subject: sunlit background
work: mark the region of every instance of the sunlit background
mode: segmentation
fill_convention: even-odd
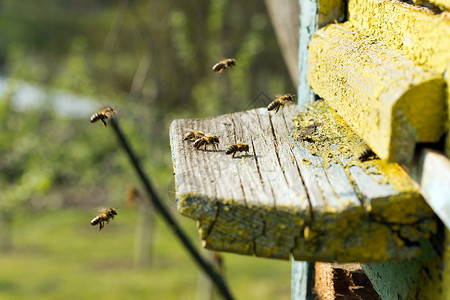
[[[271,96],[296,92],[284,63],[263,1],[217,0],[184,1],[180,0],[115,1],[99,0],[5,0],[0,3],[0,299],[195,299],[199,295],[198,268],[158,216],[141,208],[146,196],[109,128],[88,121],[91,115],[106,105],[116,107],[122,127],[161,196],[198,247],[200,243],[193,221],[177,215],[169,143],[169,125],[173,119],[208,117],[267,105]],[[236,299],[289,299],[290,263],[223,253],[223,273]],[[118,216],[100,232],[89,224],[100,208],[118,207]],[[238,66],[220,75],[210,69],[218,61],[230,57],[236,58]]]

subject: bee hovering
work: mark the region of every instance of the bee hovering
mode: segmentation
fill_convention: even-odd
[[[226,59],[219,62],[212,67],[212,70],[220,73],[231,68],[236,65],[236,60],[233,58],[229,58],[231,59]]]
[[[197,139],[194,143],[194,148],[199,149],[200,149],[201,146],[204,146],[204,150],[206,150],[206,146],[211,144],[214,149],[218,149],[217,148],[216,144],[219,144],[219,137],[215,135],[210,135],[212,136],[203,136]]]
[[[99,224],[99,231],[101,231],[104,226],[104,222],[110,223],[108,222],[112,219],[114,219],[114,215],[117,215],[117,213],[116,209],[112,208],[106,210],[101,214],[92,219],[90,223],[93,226]]]
[[[236,143],[238,144],[233,144],[227,148],[226,153],[226,155],[232,154],[233,159],[234,158],[236,153],[237,152],[241,152],[245,151],[248,156],[249,149],[249,145],[244,143]]]
[[[105,127],[107,127],[107,124],[105,120],[112,118],[117,115],[117,112],[115,108],[109,107],[107,107],[101,111],[96,113],[91,116],[90,122],[93,123],[99,121],[97,120],[101,120]]]
[[[293,101],[294,100],[292,95],[288,94],[282,96],[281,97],[276,99],[268,105],[268,111],[276,110],[275,113],[277,113],[279,109],[288,104],[292,103]]]
[[[195,141],[196,140],[199,138],[203,137],[205,135],[202,131],[192,130],[188,132],[185,135],[183,140]]]

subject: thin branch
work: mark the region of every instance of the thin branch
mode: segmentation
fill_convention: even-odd
[[[140,178],[156,210],[161,214],[168,225],[173,231],[182,243],[192,257],[203,270],[207,274],[217,287],[219,291],[225,299],[230,300],[234,299],[229,290],[221,275],[219,275],[209,263],[204,259],[193,245],[167,209],[157,194],[150,181],[142,169],[138,160],[128,143],[119,126],[117,119],[111,119],[110,124],[115,133],[120,145],[126,153],[139,178]]]

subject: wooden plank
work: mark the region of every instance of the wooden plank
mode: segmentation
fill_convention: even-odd
[[[381,299],[374,289],[372,285],[359,264],[357,263],[344,264],[328,263],[323,263],[317,262],[315,265],[315,285],[314,289],[317,295],[317,299],[326,300],[342,299],[355,300],[367,299],[374,300]]]
[[[315,96],[307,82],[308,64],[307,66],[308,46],[311,38],[318,28],[318,16],[317,18],[319,4],[318,0],[299,0],[300,5],[299,34],[298,75],[298,103],[301,104],[311,103],[315,100]]]
[[[432,240],[422,241],[422,254],[418,259],[408,262],[392,262],[372,264],[360,264],[372,283],[375,289],[382,299],[422,299],[445,300],[450,299],[450,268],[450,255],[449,231],[442,226],[441,229],[445,231],[436,236]]]
[[[298,0],[265,0],[265,4],[275,32],[284,60],[294,85],[297,85],[298,81],[298,58],[299,34],[298,30],[299,22],[299,14],[300,8]]]
[[[399,166],[377,160],[361,163],[355,158],[365,145],[322,100],[307,107],[288,106],[274,115],[263,108],[206,119],[175,120],[171,126],[171,142],[179,211],[184,215],[197,220],[203,246],[212,250],[283,259],[287,259],[291,253],[296,260],[345,261],[381,261],[411,258],[419,255],[417,241],[430,235],[435,225],[432,220],[433,213],[423,200],[416,185]],[[186,132],[191,129],[220,136],[220,150],[195,150],[190,142],[182,140]],[[236,142],[244,142],[250,144],[250,153],[233,159],[224,153],[227,146]],[[324,123],[309,138],[310,143],[299,139],[298,134],[311,119]]]
[[[436,5],[440,10],[447,10],[447,12],[450,8],[450,0],[430,0],[429,2],[432,4]],[[416,0],[415,3],[419,2],[420,4],[424,4],[426,3],[422,0]]]
[[[444,75],[444,77],[446,81],[446,94],[447,112],[446,129],[447,133],[450,132],[450,60],[448,63],[447,71],[448,70]],[[445,143],[445,149],[444,151],[447,157],[450,157],[450,134],[447,134],[446,140]]]
[[[422,242],[422,256],[413,262],[371,264],[362,266],[376,289],[383,299],[390,299],[400,297],[404,299],[450,299],[450,233],[449,229],[450,221],[450,207],[448,203],[450,199],[450,160],[443,155],[433,150],[424,150],[416,166],[421,190],[427,202],[443,222],[439,223],[439,230],[431,239]]]
[[[300,8],[299,36],[298,71],[298,103],[303,104],[310,103],[315,101],[315,94],[309,87],[307,78],[308,70],[307,57],[308,59],[308,49],[310,41],[314,33],[320,28],[334,22],[342,21],[345,17],[344,12],[345,5],[343,0],[299,0]]]
[[[315,101],[315,95],[310,88],[307,82],[307,53],[308,45],[312,36],[317,29],[329,23],[341,19],[344,14],[344,6],[342,0],[323,0],[319,2],[316,0],[299,0],[300,13],[299,22],[298,70],[298,85],[297,98],[299,104],[305,104]],[[310,290],[305,285],[307,281],[305,278],[312,278],[308,281],[313,282],[311,271],[314,264],[305,262],[297,262],[292,258],[292,279],[291,300],[302,300],[311,298],[309,294]],[[300,272],[297,270],[304,270],[304,273]],[[304,290],[298,289],[302,286]]]
[[[431,150],[425,150],[422,154],[419,165],[420,172],[419,177],[419,181],[422,193],[424,198],[448,229],[450,229],[450,160],[441,153]]]
[[[316,93],[325,99],[366,142],[379,157],[388,161],[408,164],[412,158],[416,142],[436,142],[443,135],[445,123],[445,84],[441,74],[419,66],[399,52],[389,49],[371,36],[369,32],[361,32],[349,23],[335,25],[330,25],[318,31],[310,42],[308,63],[309,67],[308,79],[311,86]]]
[[[306,300],[313,299],[312,295],[314,284],[314,263],[302,262],[292,260],[291,273],[291,300]]]
[[[423,6],[413,5],[404,1],[394,0],[349,0],[348,8],[349,12],[349,19],[354,25],[366,30],[369,35],[375,40],[381,40],[389,47],[400,51],[419,64],[436,70],[442,74],[445,70],[450,59],[450,16],[448,12],[436,11]]]

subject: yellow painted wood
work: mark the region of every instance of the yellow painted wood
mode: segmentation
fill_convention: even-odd
[[[318,101],[308,106],[286,106],[275,115],[263,108],[206,119],[175,120],[171,126],[171,143],[179,212],[197,221],[203,246],[211,250],[282,259],[288,259],[291,253],[296,260],[317,261],[351,261],[372,262],[411,259],[420,255],[419,241],[430,236],[435,230],[434,214],[423,199],[416,185],[399,165],[378,160],[361,162],[356,158],[366,145],[324,101]],[[220,136],[219,149],[195,150],[192,142],[182,140],[187,130],[197,130]],[[243,142],[250,144],[249,154],[239,154],[234,159],[224,153],[229,144]],[[306,130],[312,122],[320,123],[314,130]]]
[[[450,60],[450,15],[448,12],[436,13],[425,7],[409,4],[403,1],[395,0],[349,0],[348,8],[349,12],[349,21],[358,27],[366,31],[368,36],[372,37],[375,40],[380,40],[392,49],[397,49],[419,64],[436,70],[441,73],[444,72]]]
[[[327,101],[352,128],[355,132],[359,134],[380,158],[393,162],[408,163],[412,158],[416,142],[437,142],[443,133],[445,124],[444,81],[442,75],[437,72],[421,67],[401,53],[390,49],[366,32],[360,31],[347,22],[339,25],[333,24],[319,30],[310,42],[308,56],[308,81],[314,92]]]
[[[446,129],[447,133],[450,132],[450,61],[449,61],[447,70],[445,74],[444,75],[446,82],[446,89],[447,109],[447,114]],[[450,134],[447,134],[447,136],[445,144],[445,152],[446,156],[450,158]]]
[[[444,10],[449,10],[450,8],[450,0],[429,0],[428,2],[432,4],[437,6],[439,9]],[[420,3],[424,3],[426,1],[420,0],[422,2]],[[419,0],[416,0],[416,2],[419,1]]]
[[[429,0],[429,2],[437,6],[439,9],[444,10],[449,10],[450,8],[450,0]]]

